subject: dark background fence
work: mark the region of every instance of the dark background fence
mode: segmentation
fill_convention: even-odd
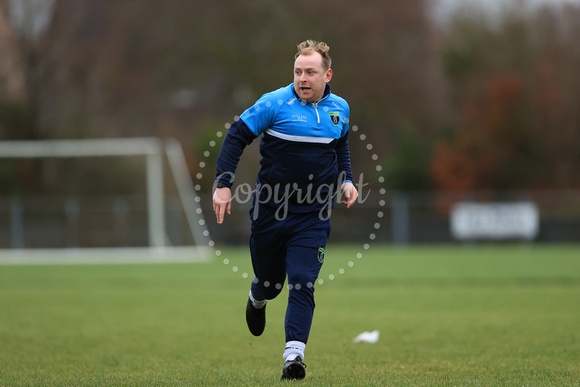
[[[454,204],[464,201],[483,203],[507,203],[530,202],[535,204],[539,211],[539,232],[533,241],[551,243],[580,243],[580,190],[479,192],[462,193],[427,191],[380,193],[376,190],[371,190],[366,200],[347,210],[343,205],[337,205],[332,214],[332,228],[331,243],[389,243],[396,244],[463,243],[453,238],[450,228],[450,211]],[[0,249],[21,248],[116,247],[148,246],[147,201],[144,195],[113,196],[60,196],[0,197]],[[203,213],[211,238],[218,245],[243,245],[247,243],[250,231],[249,203],[233,203],[231,216],[227,216],[223,225],[217,225],[211,207],[211,197],[206,194],[201,197]],[[166,199],[166,232],[168,244],[177,246],[194,244],[183,211],[176,196],[168,195]],[[516,238],[508,239],[501,242],[522,242]]]

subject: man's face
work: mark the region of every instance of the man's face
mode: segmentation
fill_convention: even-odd
[[[330,80],[332,76],[332,69],[325,70],[323,66],[322,57],[319,53],[314,52],[309,54],[303,54],[296,58],[294,66],[294,86],[296,93],[303,101],[310,102],[317,102],[322,98],[326,85]]]

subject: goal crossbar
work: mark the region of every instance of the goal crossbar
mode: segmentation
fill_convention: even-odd
[[[102,156],[124,156],[147,155],[159,154],[161,149],[162,143],[160,139],[154,138],[120,138],[116,139],[44,140],[18,141],[0,141],[0,158],[35,158],[58,157],[65,158],[69,157]]]

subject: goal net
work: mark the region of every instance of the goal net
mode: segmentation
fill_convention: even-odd
[[[189,262],[209,259],[213,245],[204,219],[199,197],[191,179],[181,145],[174,139],[142,138],[112,139],[13,141],[0,141],[0,259],[0,264],[59,263]],[[37,180],[47,180],[40,195],[22,188],[28,184],[34,186],[43,185]]]

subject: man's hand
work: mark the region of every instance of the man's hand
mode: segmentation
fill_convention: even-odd
[[[224,219],[225,213],[231,214],[231,192],[230,188],[222,187],[215,190],[213,197],[213,208],[216,215],[217,223],[222,224]]]
[[[355,202],[358,197],[358,192],[355,187],[352,183],[347,181],[342,184],[341,187],[342,194],[342,198],[341,202],[347,206],[347,208],[350,208]]]

